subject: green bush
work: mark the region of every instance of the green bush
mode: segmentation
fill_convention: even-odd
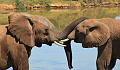
[[[84,1],[85,0],[77,0],[83,4],[84,7],[86,4]]]
[[[109,0],[113,2],[119,1],[120,0]]]
[[[70,1],[68,0],[62,0],[65,1]]]
[[[18,1],[20,0],[15,0],[15,4],[18,9],[21,10],[25,10],[25,9],[24,5],[20,2]]]
[[[50,4],[51,0],[45,0],[45,2],[48,8],[49,6],[50,8]]]
[[[39,0],[40,3],[44,3],[48,6],[46,7],[50,7],[50,4],[51,0]]]

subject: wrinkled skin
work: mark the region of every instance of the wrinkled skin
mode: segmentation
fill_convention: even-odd
[[[10,15],[8,19],[9,19],[9,25],[0,25],[0,70],[5,70],[10,67],[12,66],[13,68],[13,70],[29,70],[28,58],[29,58],[31,53],[31,49],[35,46],[40,47],[43,45],[41,44],[46,44],[51,46],[53,42],[53,41],[57,41],[67,37],[67,36],[74,28],[78,23],[75,24],[73,23],[69,25],[61,32],[59,32],[56,28],[47,18],[40,16],[27,14],[25,13],[17,13]],[[81,21],[85,20],[83,19],[85,18],[81,18]]]
[[[44,44],[52,45],[52,39],[54,38],[53,33],[53,32],[57,30],[53,24],[47,19],[45,17],[34,15],[32,15],[24,13],[16,13],[9,16],[9,25],[0,25],[0,70],[5,70],[10,67],[12,66],[13,68],[13,70],[29,70],[28,57],[30,56],[32,47],[37,46],[37,47],[41,47],[43,43]]]
[[[78,25],[76,27],[71,34],[69,34],[68,38],[71,39],[72,39],[77,43],[82,43],[82,45],[85,49],[86,48],[98,47],[98,54],[96,63],[97,65],[97,70],[110,70],[115,66],[116,60],[116,59],[120,59],[120,43],[119,45],[120,39],[120,20],[118,20],[110,18],[103,18],[101,19],[88,19],[82,22]]]

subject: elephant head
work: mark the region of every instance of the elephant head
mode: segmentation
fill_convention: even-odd
[[[18,40],[22,43],[31,47],[36,46],[40,47],[43,44],[47,44],[51,46],[53,42],[58,44],[60,45],[62,45],[56,42],[57,41],[58,41],[67,37],[67,36],[75,27],[78,23],[79,22],[81,22],[87,18],[83,18],[85,17],[79,19],[78,21],[74,22],[69,25],[61,32],[59,32],[56,28],[47,18],[41,16],[26,14],[28,13],[16,13],[14,14],[13,14],[9,16],[9,20],[8,31]],[[64,46],[63,44],[62,46]]]
[[[96,63],[97,67],[97,70],[112,70],[115,65],[116,61],[116,59],[120,59],[119,53],[120,53],[119,51],[120,47],[119,49],[120,43],[119,45],[120,37],[120,20],[118,20],[111,18],[103,18],[101,19],[89,19],[84,21],[77,25],[75,29],[74,28],[73,32],[70,33],[68,37],[69,39],[73,39],[74,41],[78,43],[82,43],[82,46],[85,48],[98,47],[98,54]],[[72,54],[68,54],[68,56],[72,56]],[[73,58],[69,57],[69,61],[70,60]],[[70,48],[69,50],[71,50]],[[71,61],[70,63],[72,63]]]
[[[59,32],[56,28],[47,18],[41,16],[26,14],[28,13],[16,13],[11,15],[9,17],[9,23],[8,28],[9,34],[10,32],[12,36],[14,36],[18,41],[19,39],[19,42],[31,47],[36,46],[40,47],[43,44],[47,44],[51,46],[53,42],[57,44],[58,45],[62,46],[66,46],[66,45],[68,46],[65,48],[66,52],[69,52],[65,55],[70,54],[68,55],[73,54],[70,52],[72,51],[66,48],[69,47],[67,48],[72,48],[67,45],[71,45],[70,44],[70,41],[69,41],[64,45],[57,43],[58,42],[64,42],[69,39],[63,40],[61,39],[67,38],[67,37],[74,29],[78,24],[88,18],[82,17],[76,20],[66,27],[63,31]],[[72,67],[72,63],[71,65],[72,60],[68,60],[69,64],[69,68],[71,69]]]
[[[104,23],[100,21],[102,20],[91,19],[86,20],[84,21],[80,23],[82,24],[77,25],[75,29],[68,37],[69,38],[74,39],[74,41],[78,43],[82,43],[82,46],[86,48],[96,47],[104,45],[106,43],[110,36],[110,31],[109,27]]]
[[[26,14],[28,13],[16,13],[14,14],[13,14],[9,16],[9,20],[8,31],[19,40],[20,40],[20,42],[27,45],[31,47],[36,46],[40,47],[42,44],[46,44],[51,45],[54,38],[54,35],[53,35],[55,31],[58,32],[54,25],[46,18],[41,16]]]
[[[110,37],[110,30],[108,26],[104,23],[106,20],[105,21],[101,19],[88,19],[81,22],[81,23],[77,25],[73,31],[69,34],[67,38],[71,40],[73,40],[77,43],[82,43],[82,45],[84,48],[88,48],[101,46],[105,44],[108,40]],[[65,46],[66,57],[67,55],[68,64],[69,68],[72,68],[72,58],[71,45],[69,41],[64,43],[64,44],[68,46],[66,48]]]

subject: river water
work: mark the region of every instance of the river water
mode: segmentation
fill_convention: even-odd
[[[97,8],[92,8],[74,9],[45,9],[33,10],[23,11],[23,13],[28,13],[30,14],[44,16],[48,18],[60,31],[62,30],[69,24],[73,21],[80,17],[97,18],[113,18],[120,19],[120,8],[118,7],[112,7],[114,8],[106,7],[95,7]],[[29,62],[29,66],[30,70],[69,70],[67,64],[66,56],[64,50],[64,48],[54,44],[51,46],[44,45],[40,48],[39,48],[35,46],[32,50],[31,57],[30,55]],[[97,48],[82,48],[82,45],[79,43],[74,43],[72,40],[72,44],[73,60],[73,69],[71,70],[96,70],[96,64],[97,52]],[[0,14],[0,25],[8,24],[7,18],[8,16],[9,15],[13,13],[20,12],[22,11],[5,11],[1,10],[0,12],[2,12],[3,14]],[[120,70],[120,62],[118,59],[117,62],[113,70]],[[5,13],[3,12],[8,12],[8,14],[4,14]],[[12,70],[12,68],[11,68],[7,70]]]

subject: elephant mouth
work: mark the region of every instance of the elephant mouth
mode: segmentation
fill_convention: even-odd
[[[47,43],[47,45],[52,46],[52,43]]]
[[[85,43],[84,44],[84,39],[83,41],[75,39],[74,42],[78,43],[82,43],[82,47],[85,48],[93,48],[93,45],[90,45],[89,43],[89,45]]]
[[[79,43],[75,38],[74,42]]]
[[[82,47],[85,48],[93,48],[93,46],[84,46],[82,43]]]
[[[43,45],[40,43],[35,42],[35,46],[40,47]]]
[[[86,44],[88,43],[84,43],[84,40],[79,40],[75,39],[74,42],[78,43],[82,43],[82,47],[85,48],[93,48],[93,45],[88,44],[90,45]]]
[[[82,47],[85,48],[93,48],[94,46],[94,45],[90,43],[85,43],[83,40],[82,45]]]
[[[82,43],[82,40],[80,40],[76,38],[74,41],[74,42],[78,43]]]

